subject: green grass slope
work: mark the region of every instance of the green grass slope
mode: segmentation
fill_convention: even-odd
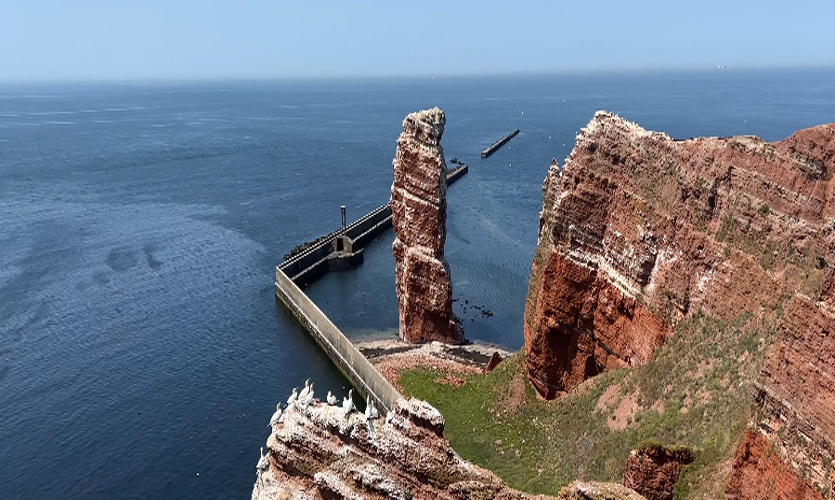
[[[698,315],[682,322],[669,342],[645,366],[608,372],[586,382],[566,396],[554,401],[539,401],[525,379],[523,352],[511,357],[488,375],[453,374],[420,368],[402,373],[400,384],[408,395],[424,399],[437,407],[446,419],[445,435],[460,456],[493,471],[513,487],[531,493],[556,493],[574,479],[621,482],[628,452],[651,442],[671,447],[686,446],[696,451],[696,461],[686,468],[677,486],[676,498],[721,498],[733,454],[752,413],[753,386],[774,335],[774,327],[744,316],[731,324]]]

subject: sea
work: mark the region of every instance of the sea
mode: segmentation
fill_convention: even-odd
[[[338,228],[343,204],[350,222],[389,200],[392,178],[392,161],[405,114],[438,105],[447,113],[442,143],[448,164],[454,158],[470,165],[469,173],[449,188],[446,251],[452,277],[456,309],[469,339],[516,349],[523,347],[523,313],[542,202],[542,183],[553,157],[563,164],[580,129],[602,108],[677,138],[747,134],[777,141],[804,127],[835,121],[835,69],[711,70],[704,71],[338,80],[0,84],[0,499],[249,498],[256,477],[254,468],[269,431],[267,423],[276,406],[310,377],[318,395],[347,393],[348,383],[274,297],[274,268],[292,247]],[[397,337],[398,315],[390,230],[367,247],[362,267],[328,275],[306,289],[310,297],[353,339]],[[521,133],[488,159],[480,159],[480,151],[517,127]]]

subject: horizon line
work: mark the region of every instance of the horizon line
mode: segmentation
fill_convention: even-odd
[[[516,77],[542,77],[620,74],[661,74],[730,71],[826,70],[835,70],[835,63],[821,64],[731,66],[727,65],[676,67],[653,67],[639,68],[631,67],[609,68],[588,68],[549,70],[512,71],[508,72],[418,73],[410,74],[328,75],[250,76],[241,77],[229,76],[167,77],[85,78],[40,78],[26,79],[0,78],[0,85],[89,84],[141,85],[154,84],[244,82],[262,83],[277,82],[304,82],[319,81],[323,82],[344,81],[389,81],[451,79]]]

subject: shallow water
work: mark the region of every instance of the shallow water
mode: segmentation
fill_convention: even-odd
[[[777,141],[799,128],[835,120],[835,71],[725,72],[444,79],[420,81],[361,81],[0,87],[0,490],[3,498],[244,498],[251,492],[255,466],[275,404],[311,376],[319,394],[346,392],[346,382],[289,315],[274,303],[273,268],[294,245],[333,230],[339,222],[339,206],[345,204],[351,221],[388,200],[392,160],[403,117],[410,111],[438,105],[446,110],[445,154],[469,163],[471,172],[450,188],[446,253],[468,338],[519,348],[523,345],[522,316],[540,209],[542,182],[552,157],[565,160],[576,134],[597,109],[608,109],[649,128],[680,138],[702,135],[756,134]],[[366,249],[365,264],[357,270],[331,274],[309,287],[308,294],[353,338],[396,336],[397,310],[390,231]],[[479,151],[516,127],[523,132],[487,160],[479,159]],[[463,310],[463,300],[490,309],[495,316],[485,319],[474,309]]]

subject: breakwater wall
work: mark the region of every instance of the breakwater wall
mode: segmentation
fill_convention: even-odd
[[[518,135],[521,130],[517,129],[498,140],[489,147],[481,152],[481,157],[486,158],[493,154],[497,150],[517,135]]]
[[[294,253],[278,266],[298,287],[306,286],[333,269],[360,264],[362,260],[362,251],[367,244],[391,227],[391,206],[387,203],[367,214],[345,228],[337,230],[323,237],[301,246],[305,249]],[[451,185],[468,172],[468,166],[464,164],[447,171],[447,184]],[[340,257],[348,246],[352,254],[344,260]],[[339,249],[337,239],[348,237],[342,244],[343,248]]]
[[[309,333],[344,375],[366,400],[373,399],[378,407],[387,411],[392,410],[397,400],[402,397],[394,387],[345,336],[315,304],[281,269],[277,267],[275,284],[276,296]]]

